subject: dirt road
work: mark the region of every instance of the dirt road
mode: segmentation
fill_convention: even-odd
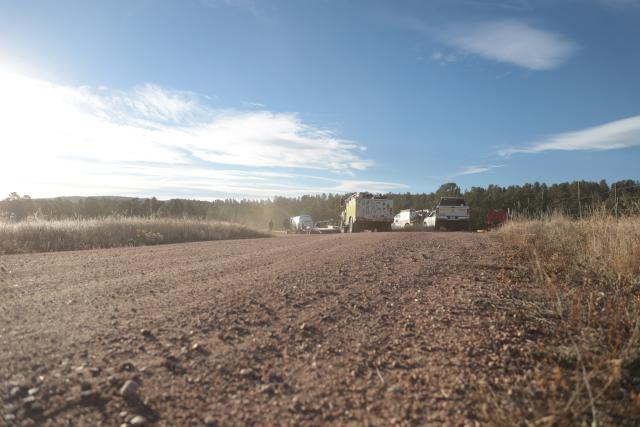
[[[488,236],[469,233],[365,233],[356,235],[306,236],[0,257],[0,411],[8,425],[143,425],[248,425],[472,425],[490,422],[483,383],[498,386],[520,370],[513,349],[524,339],[521,332],[488,302],[497,296],[503,259],[499,245]]]

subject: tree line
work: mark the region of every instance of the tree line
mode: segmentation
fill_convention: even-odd
[[[155,198],[95,197],[64,197],[41,199],[33,199],[28,196],[12,193],[0,203],[0,216],[5,220],[21,221],[32,218],[47,219],[85,219],[111,216],[188,218],[211,219],[241,223],[264,228],[270,220],[279,228],[285,218],[306,213],[316,220],[336,219],[339,215],[344,194],[324,194],[295,197],[276,197],[266,200],[242,200],[232,199],[209,201],[182,199],[159,200]],[[472,187],[463,191],[454,183],[443,184],[437,191],[429,193],[392,193],[385,195],[393,200],[395,210],[433,208],[442,196],[463,196],[471,209],[471,221],[474,228],[483,228],[488,209],[507,209],[515,213],[534,216],[555,211],[560,211],[575,217],[589,214],[595,207],[607,209],[620,215],[640,211],[640,181],[624,180],[609,184],[604,179],[598,182],[588,181],[578,181],[549,185],[537,182],[504,187],[496,185],[485,187]]]

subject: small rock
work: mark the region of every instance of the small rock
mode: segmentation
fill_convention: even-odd
[[[92,390],[84,390],[80,392],[80,398],[86,401],[91,400],[98,400],[100,396],[100,393]]]
[[[120,393],[123,397],[127,398],[128,397],[132,397],[136,395],[139,389],[139,384],[136,382],[131,380],[127,380],[121,388]]]
[[[120,371],[126,371],[130,372],[134,370],[135,370],[135,366],[130,362],[125,362],[120,365]]]
[[[119,417],[123,419],[125,419],[127,417],[128,413],[127,411],[123,411],[119,413]]]
[[[244,368],[239,371],[239,372],[241,376],[249,378],[249,377],[253,377],[255,374],[253,369],[249,368]]]
[[[24,389],[18,386],[14,386],[10,391],[10,396],[13,398],[19,397],[19,396],[23,395],[23,391]]]
[[[129,422],[130,425],[133,426],[143,426],[147,423],[147,419],[145,417],[138,415],[136,416],[134,416]]]
[[[27,397],[26,397],[22,400],[25,405],[29,405],[33,403],[35,403],[36,400],[34,396],[29,396]]]
[[[94,377],[98,376],[101,372],[101,368],[97,367],[93,367],[89,369],[91,370],[90,371],[93,377]]]
[[[403,394],[403,389],[401,386],[397,385],[389,388],[389,392],[393,393],[394,394],[399,395]]]
[[[211,415],[209,415],[205,417],[204,422],[205,426],[210,427],[216,427],[218,424],[216,418]]]
[[[265,384],[261,386],[260,389],[261,392],[271,396],[272,395],[274,394],[274,389],[272,385],[270,384]]]
[[[31,396],[35,395],[39,392],[39,388],[35,387],[28,390],[28,395]]]
[[[152,335],[150,330],[146,329],[141,329],[141,331],[140,331],[143,336],[148,337]]]

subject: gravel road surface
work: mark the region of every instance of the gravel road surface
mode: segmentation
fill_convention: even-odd
[[[487,235],[470,233],[364,233],[353,235],[318,235],[9,256],[0,256],[0,421],[10,425],[164,425],[168,426],[307,425],[472,425],[492,423],[484,384],[502,387],[522,369],[513,352],[504,349],[520,345],[522,334],[491,301],[498,297],[504,263],[499,244]]]

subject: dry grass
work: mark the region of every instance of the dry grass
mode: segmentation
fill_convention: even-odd
[[[586,220],[573,220],[558,214],[539,219],[517,219],[505,225],[497,232],[507,245],[521,254],[523,261],[529,264],[533,279],[542,291],[543,297],[536,301],[538,313],[550,313],[544,318],[529,317],[530,323],[543,322],[552,325],[550,334],[537,342],[534,374],[519,405],[528,407],[528,416],[523,412],[515,415],[527,419],[534,415],[531,425],[634,425],[640,417],[640,217],[632,216],[618,219],[605,212],[597,212]]]
[[[50,221],[38,220],[14,223],[0,223],[0,254],[77,250],[84,249],[151,245],[201,241],[268,237],[266,234],[241,225],[215,221],[182,219],[133,218],[108,217],[110,218],[86,220],[62,220]]]

